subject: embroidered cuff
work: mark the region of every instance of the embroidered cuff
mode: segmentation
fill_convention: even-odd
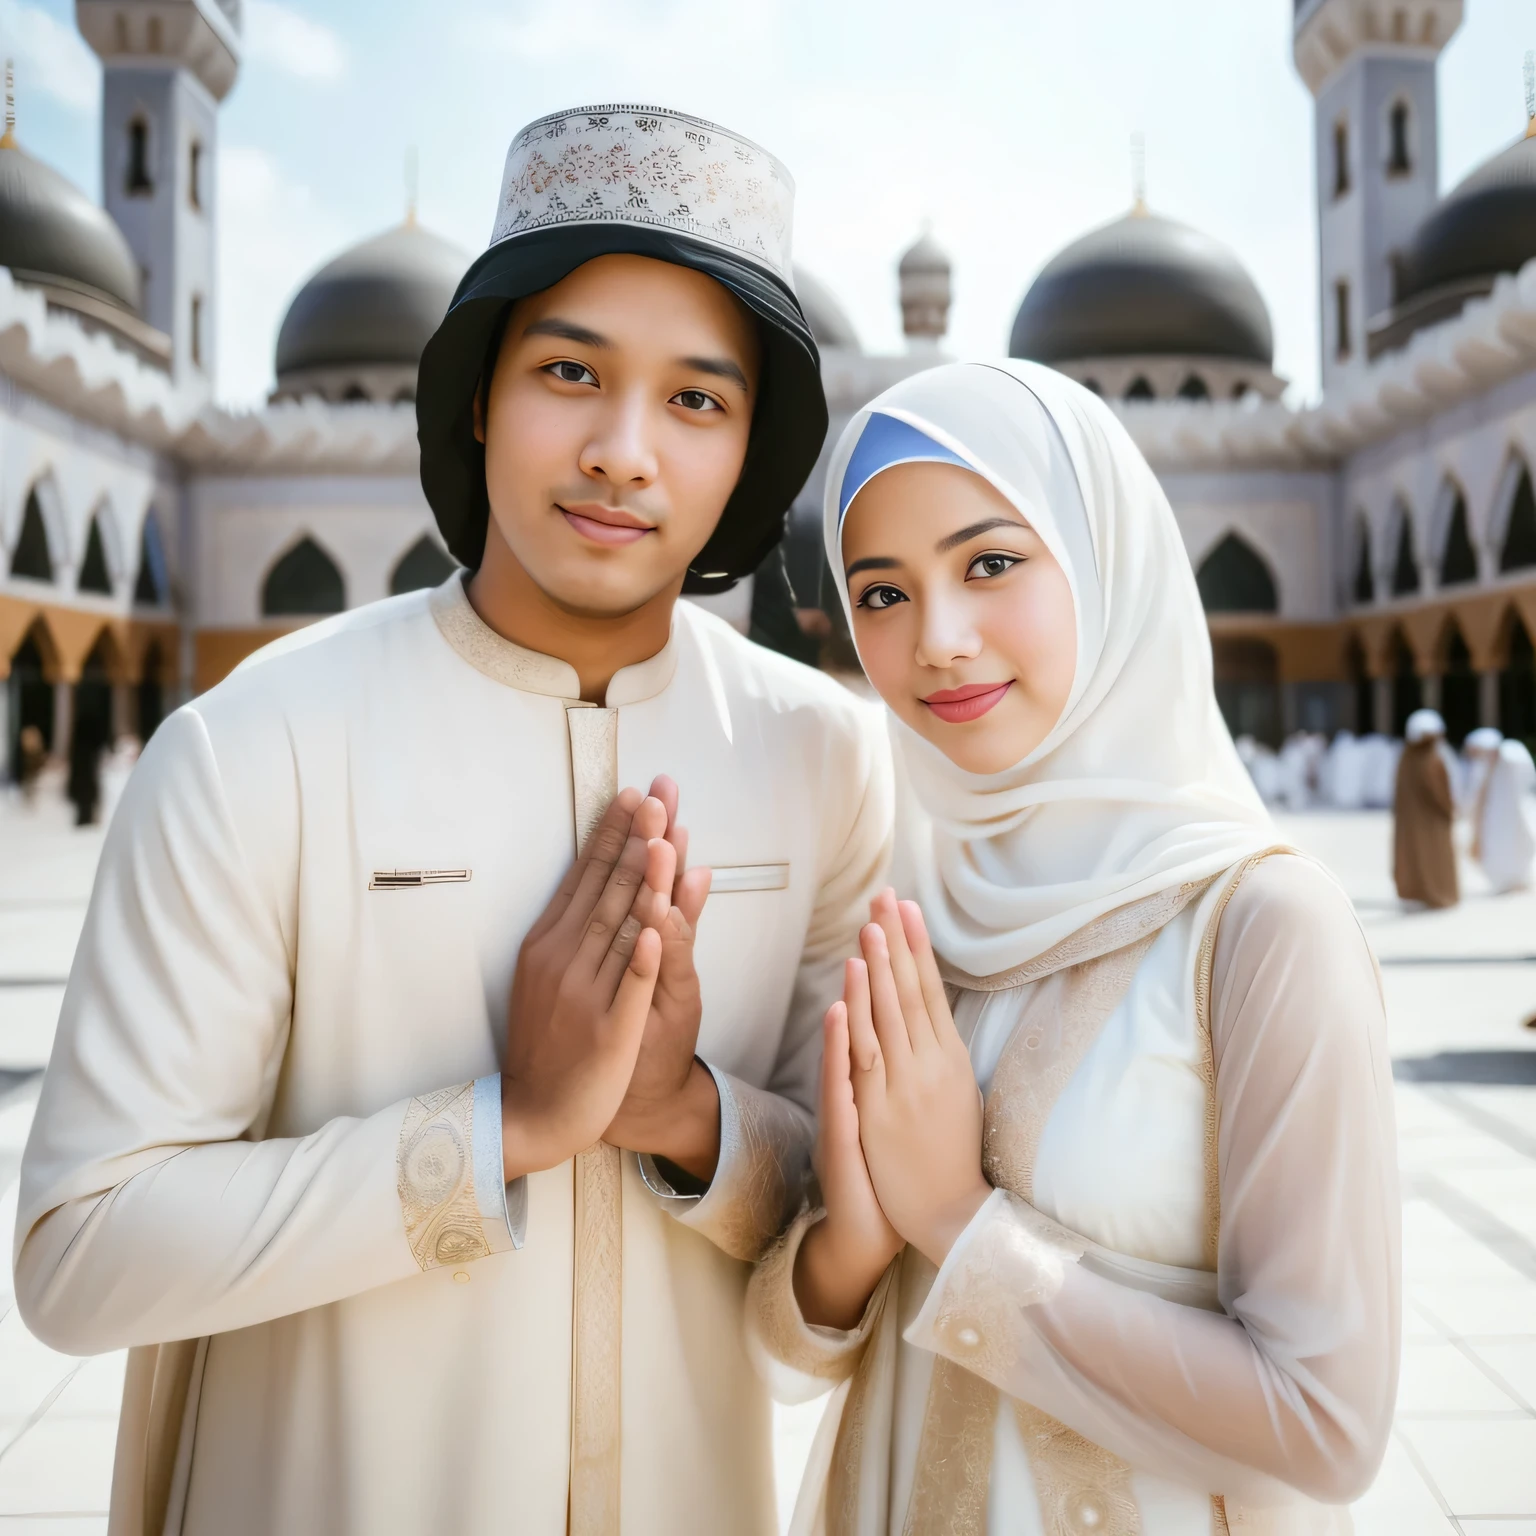
[[[957,1239],[935,1279],[922,1308],[903,1336],[908,1343],[945,1357],[996,1384],[1005,1377],[1022,1353],[1021,1346],[1029,1329],[1024,1309],[1051,1301],[1065,1281],[1067,1267],[1080,1259],[1085,1246],[1081,1239],[1005,1189],[995,1189]]]
[[[779,1234],[802,1201],[810,1165],[810,1151],[814,1133],[810,1117],[786,1098],[748,1085],[705,1063],[715,1082],[720,1100],[720,1152],[713,1179],[702,1196],[677,1191],[662,1175],[651,1156],[636,1153],[642,1181],[676,1219],[705,1236],[733,1257],[755,1262]]]
[[[504,1182],[500,1074],[490,1074],[475,1080],[473,1136],[476,1196],[481,1216],[494,1230],[499,1221],[505,1228],[508,1241],[499,1244],[493,1239],[491,1251],[505,1251],[507,1247],[520,1250],[525,1243],[527,1212],[527,1181],[524,1175],[509,1183]]]
[[[766,1381],[779,1378],[779,1367],[816,1382],[820,1390],[851,1375],[878,1318],[896,1266],[894,1261],[877,1285],[856,1328],[847,1330],[806,1323],[794,1292],[793,1277],[798,1251],[807,1232],[826,1215],[822,1210],[802,1211],[782,1238],[774,1244],[756,1268],[747,1291],[747,1339],[749,1353]],[[774,1393],[783,1399],[783,1390]]]

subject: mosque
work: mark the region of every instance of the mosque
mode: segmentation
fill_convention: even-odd
[[[1166,486],[1208,609],[1221,704],[1234,731],[1273,741],[1297,728],[1399,731],[1412,707],[1437,704],[1456,740],[1480,722],[1536,737],[1536,125],[1444,194],[1437,169],[1436,60],[1462,20],[1463,0],[1295,0],[1294,63],[1314,97],[1323,398],[1305,409],[1285,403],[1264,297],[1231,251],[1142,203],[1063,249],[1036,276],[1013,319],[1009,353],[1050,363],[1111,400]],[[451,567],[418,484],[413,400],[417,360],[471,257],[411,219],[336,256],[295,297],[276,336],[274,392],[261,410],[235,413],[213,404],[218,110],[240,68],[240,0],[76,0],[77,26],[103,64],[103,207],[28,152],[9,125],[0,144],[0,679],[0,778],[30,723],[61,758],[74,731],[147,733],[172,704],[210,686],[259,645],[316,616],[441,580]],[[907,350],[869,355],[829,290],[803,272],[798,287],[822,352],[834,432],[879,389],[944,357],[951,264],[927,234],[900,259],[898,285]],[[824,459],[792,510],[784,564],[805,629],[836,602],[823,579],[819,508]],[[713,602],[746,627],[755,596],[746,584]]]

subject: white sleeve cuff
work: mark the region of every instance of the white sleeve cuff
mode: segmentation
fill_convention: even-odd
[[[504,1227],[510,1247],[519,1251],[525,1244],[527,1218],[527,1177],[521,1176],[510,1183],[504,1182],[500,1073],[475,1079],[472,1127],[474,1178],[477,1205],[494,1251],[505,1251],[507,1244],[496,1245],[494,1233]]]

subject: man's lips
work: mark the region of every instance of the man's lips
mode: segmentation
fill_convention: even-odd
[[[563,505],[556,503],[557,507],[573,529],[592,542],[609,547],[633,544],[655,528],[627,509],[587,503]]]
[[[947,723],[964,723],[978,719],[991,710],[1003,697],[1012,684],[1011,680],[996,684],[976,684],[952,690],[940,690],[920,700],[939,718]]]

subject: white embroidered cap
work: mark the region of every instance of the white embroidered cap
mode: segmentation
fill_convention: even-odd
[[[621,223],[669,230],[729,249],[764,267],[793,290],[790,255],[794,185],[788,170],[768,151],[718,125],[667,109],[628,104],[587,107],[550,114],[521,129],[510,146],[490,245],[530,231],[566,225]]]

